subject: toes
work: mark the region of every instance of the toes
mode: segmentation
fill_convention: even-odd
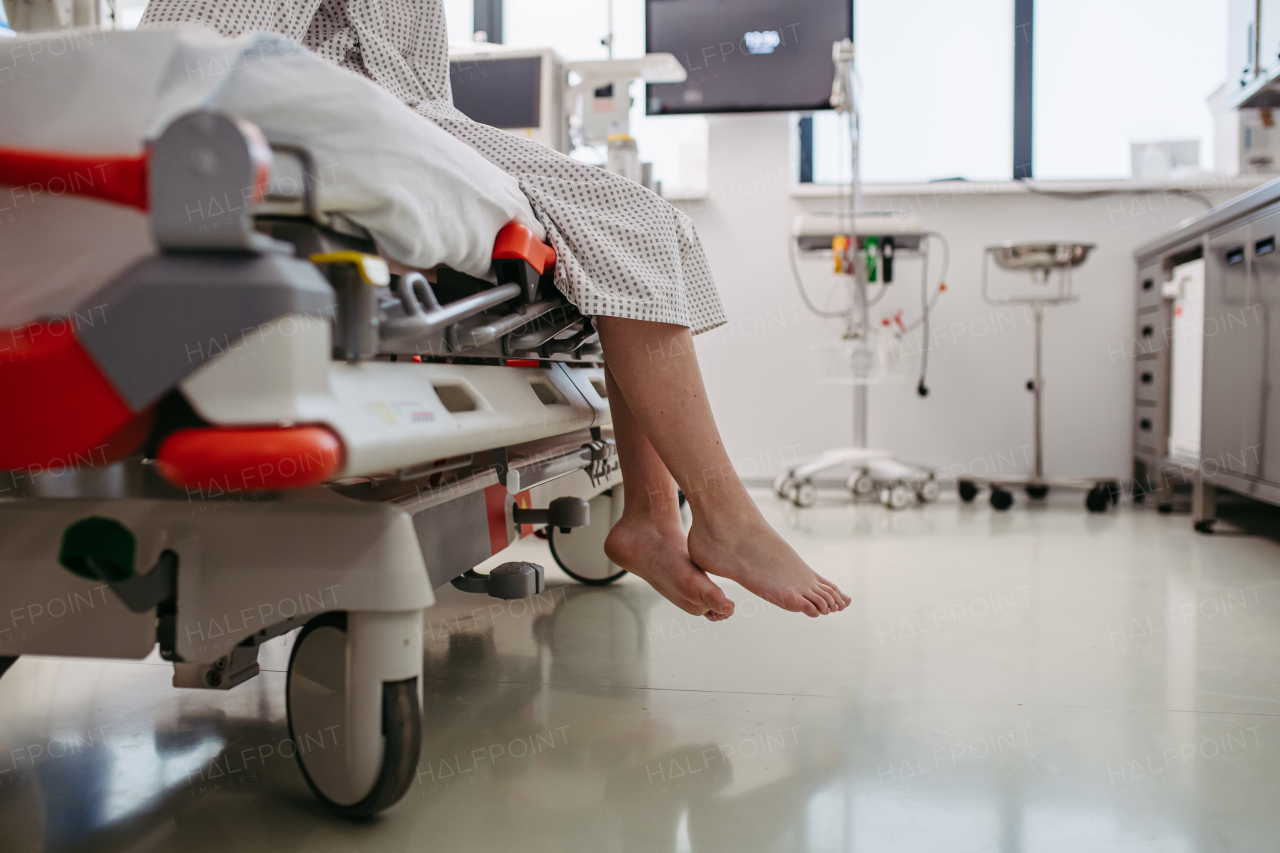
[[[830,591],[834,593],[837,600],[840,604],[840,609],[844,609],[847,605],[851,603],[851,597],[843,593],[836,584],[819,575],[818,579],[822,585],[826,586]]]
[[[815,606],[820,614],[825,615],[831,612],[831,605],[821,593],[815,590],[810,590],[805,593],[804,598]]]
[[[723,591],[712,582],[711,589],[703,592],[700,597],[701,602],[713,611],[725,616],[732,615],[735,609],[735,603],[725,595]]]
[[[820,583],[818,588],[831,600],[833,608],[837,611],[843,610],[849,602],[838,590],[829,585]]]
[[[842,599],[838,596],[828,587],[820,583],[815,587],[815,592],[823,597],[827,602],[831,612],[838,612],[842,607],[843,603]]]
[[[821,615],[817,607],[807,599],[801,599],[800,604],[799,611],[811,617],[816,618]]]

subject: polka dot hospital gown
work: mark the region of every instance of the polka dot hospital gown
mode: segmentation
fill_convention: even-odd
[[[690,327],[695,334],[725,323],[724,311],[703,251],[689,218],[653,193],[621,177],[570,158],[534,142],[473,121],[453,107],[448,72],[448,43],[442,0],[150,0],[141,27],[163,27],[198,21],[228,37],[259,30],[288,36],[336,64],[373,79],[421,114],[472,146],[518,180],[558,254],[555,284],[583,313],[671,323]]]

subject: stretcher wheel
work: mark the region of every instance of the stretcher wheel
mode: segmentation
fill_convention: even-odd
[[[999,511],[1007,510],[1013,503],[1013,493],[993,485],[990,496],[990,503],[993,508]]]
[[[1090,513],[1100,513],[1105,512],[1112,502],[1110,488],[1104,484],[1099,484],[1090,489],[1086,496],[1086,507]]]
[[[864,498],[873,494],[876,487],[875,481],[868,471],[859,469],[852,472],[849,476],[846,483],[848,489],[855,498]]]
[[[921,502],[934,502],[940,497],[941,491],[941,486],[932,475],[929,478],[920,483],[917,490],[919,498]]]
[[[958,482],[958,494],[962,501],[968,503],[973,501],[976,497],[978,493],[978,487],[974,482],[966,480],[962,480]]]
[[[569,534],[548,526],[548,540],[553,558],[566,574],[583,584],[595,586],[607,585],[627,573],[611,562],[604,552],[604,542],[612,526],[621,515],[623,504],[623,489],[618,485],[590,500],[590,523],[583,527],[573,528]]]
[[[797,507],[802,508],[812,507],[816,500],[816,490],[813,484],[809,479],[796,484],[792,490],[790,497],[791,502]]]
[[[898,482],[890,486],[883,488],[880,493],[880,500],[883,505],[892,509],[903,509],[915,502],[916,498],[916,493],[909,485],[903,482]]]
[[[327,613],[310,620],[298,635],[289,662],[286,691],[289,731],[303,775],[312,792],[332,811],[347,818],[367,818],[397,803],[412,785],[421,747],[421,720],[418,678],[374,682],[381,686],[381,697],[355,695],[352,689],[369,683],[369,673],[357,671],[347,613]],[[380,699],[380,713],[360,713],[370,699]],[[360,640],[376,646],[378,637],[364,637]],[[370,749],[360,749],[360,743],[370,744]]]
[[[1028,484],[1025,489],[1028,496],[1033,499],[1044,499],[1047,495],[1049,491],[1049,486],[1044,484]]]
[[[789,499],[791,491],[797,482],[789,471],[781,474],[776,477],[773,483],[773,489],[777,498]]]

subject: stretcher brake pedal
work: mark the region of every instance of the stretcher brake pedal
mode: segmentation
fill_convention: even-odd
[[[557,528],[563,533],[569,533],[571,528],[587,526],[590,522],[590,509],[588,501],[575,497],[561,497],[551,501],[548,509],[531,509],[518,506],[513,507],[513,522],[518,525],[552,526]]]
[[[465,592],[487,594],[492,597],[508,600],[527,598],[540,593],[544,590],[544,570],[540,565],[521,561],[504,563],[494,569],[487,575],[470,570],[450,582],[454,587]]]
[[[64,532],[57,561],[70,572],[86,579],[105,582],[130,611],[137,613],[147,612],[175,595],[178,560],[176,553],[170,550],[163,551],[156,564],[145,574],[135,573],[136,540],[133,534],[117,520],[95,516],[90,516],[72,524]]]

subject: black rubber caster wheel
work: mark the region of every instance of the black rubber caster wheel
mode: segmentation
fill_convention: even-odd
[[[422,728],[417,677],[381,683],[381,715],[376,724],[381,734],[383,752],[372,788],[358,801],[348,792],[349,768],[346,741],[348,734],[348,613],[332,612],[315,617],[307,623],[297,637],[289,661],[286,682],[286,710],[290,740],[296,745],[296,757],[306,782],[316,797],[336,815],[357,819],[368,818],[398,802],[413,784],[421,747]],[[329,748],[304,748],[318,736],[332,738]]]
[[[1122,494],[1120,486],[1117,482],[1112,481],[1100,485],[1107,490],[1111,505],[1118,505]]]
[[[1003,489],[993,486],[990,497],[990,503],[993,508],[999,511],[1007,510],[1013,503],[1013,497],[1012,493]]]
[[[1174,510],[1174,506],[1171,504],[1159,504],[1157,507],[1157,511],[1162,514],[1171,514]]]
[[[1025,489],[1028,496],[1033,499],[1040,500],[1045,498],[1049,491],[1049,486],[1042,484],[1028,484]]]
[[[625,575],[626,571],[613,564],[604,553],[604,542],[613,522],[621,513],[614,508],[615,490],[609,490],[596,496],[589,502],[591,523],[566,534],[548,525],[550,551],[558,566],[573,579],[588,586],[601,586],[610,584]]]
[[[975,499],[978,493],[978,487],[974,482],[965,480],[960,480],[957,485],[959,497],[966,503],[971,502]]]
[[[1103,513],[1111,504],[1111,499],[1110,490],[1104,486],[1095,486],[1086,494],[1086,506],[1089,512],[1096,513]]]
[[[1198,532],[1206,534],[1213,534],[1215,521],[1202,521],[1194,523],[1194,529]]]

